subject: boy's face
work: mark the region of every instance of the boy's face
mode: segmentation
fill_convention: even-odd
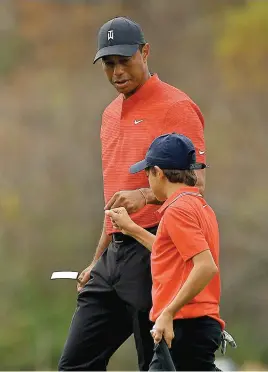
[[[150,186],[156,198],[160,201],[164,201],[166,200],[165,187],[165,176],[163,172],[159,167],[155,166],[153,169],[147,170],[146,171],[146,175],[147,175]]]

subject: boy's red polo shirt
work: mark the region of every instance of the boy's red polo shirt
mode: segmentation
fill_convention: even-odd
[[[133,175],[128,172],[131,165],[143,159],[150,145],[155,138],[162,134],[173,132],[185,135],[191,139],[195,147],[197,155],[197,161],[205,162],[204,120],[199,108],[187,95],[178,89],[160,80],[155,73],[137,92],[125,100],[121,94],[104,110],[101,131],[103,176],[105,204],[116,192],[124,190],[132,190],[149,187],[148,180],[144,171]],[[155,205],[148,205],[139,211],[131,215],[132,219],[143,228],[155,226],[160,221],[155,213],[160,206]],[[109,235],[114,231],[110,220],[107,216],[106,223],[106,231]]]
[[[150,315],[151,320],[154,322],[161,313],[173,299],[186,280],[193,267],[193,263],[191,259],[197,254],[209,249],[217,266],[219,266],[219,235],[216,217],[212,209],[198,193],[198,188],[192,187],[185,187],[174,193],[162,206],[159,211],[162,218],[157,231],[156,240],[152,248],[151,263],[153,284],[152,293],[153,305]],[[220,319],[219,311],[220,293],[220,276],[218,272],[205,288],[191,301],[186,305],[175,315],[175,319],[186,318],[192,318],[204,316],[209,316],[217,320],[224,329],[225,322]],[[188,194],[189,192],[198,194],[200,196],[195,196]],[[178,200],[174,200],[179,196]]]

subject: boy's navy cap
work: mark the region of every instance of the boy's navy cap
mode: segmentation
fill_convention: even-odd
[[[157,166],[162,169],[185,170],[191,170],[202,169],[206,168],[206,164],[196,162],[196,154],[194,146],[191,140],[187,137],[181,134],[173,133],[159,136],[151,144],[149,149],[146,154],[145,159],[135,164],[130,167],[130,173],[136,173],[145,169],[149,167]]]
[[[130,57],[135,54],[141,44],[145,44],[146,42],[140,25],[133,21],[127,18],[123,17],[117,17],[105,23],[100,29],[98,36],[98,50],[94,59],[94,63],[99,59],[106,56],[114,55],[125,56]]]

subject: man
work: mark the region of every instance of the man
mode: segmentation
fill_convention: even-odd
[[[204,124],[202,115],[196,104],[183,92],[161,81],[156,74],[151,75],[147,63],[150,47],[146,42],[142,30],[138,24],[126,18],[118,17],[107,22],[100,29],[98,36],[98,49],[94,63],[101,58],[103,68],[110,82],[116,89],[119,95],[104,111],[101,130],[102,154],[105,205],[106,210],[118,207],[125,207],[135,222],[152,233],[157,233],[158,218],[155,213],[159,207],[159,203],[150,188],[145,174],[129,175],[129,166],[144,156],[150,143],[159,135],[174,131],[182,133],[191,138],[196,148],[198,160],[205,161]],[[80,279],[77,309],[74,314],[67,341],[59,365],[59,370],[105,370],[111,356],[133,332],[135,340],[140,370],[148,370],[153,353],[153,342],[150,335],[151,323],[149,319],[149,311],[151,307],[151,286],[150,253],[146,248],[131,237],[127,237],[113,228],[110,219],[106,217],[98,246],[93,261],[80,275]],[[199,192],[204,190],[204,170],[197,170]]]
[[[152,331],[153,341],[157,344],[164,338],[170,350],[176,371],[210,371],[217,370],[215,364],[215,353],[221,344],[222,332],[225,325],[219,314],[220,288],[219,261],[219,234],[217,221],[214,213],[195,186],[196,182],[195,169],[204,169],[207,165],[196,162],[195,149],[190,139],[182,135],[173,133],[160,136],[154,140],[147,153],[145,159],[131,167],[131,173],[135,173],[145,170],[149,180],[150,187],[159,201],[164,202],[158,213],[162,216],[156,236],[147,231],[133,222],[124,208],[117,208],[105,212],[111,218],[115,228],[119,228],[123,233],[131,236],[148,248],[152,252],[151,257],[152,279],[153,283],[152,292],[152,300],[153,304],[150,314],[150,319],[155,323]],[[151,365],[150,370],[158,371],[165,370],[159,353],[155,352]]]

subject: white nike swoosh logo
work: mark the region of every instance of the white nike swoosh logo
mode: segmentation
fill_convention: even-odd
[[[143,122],[143,118],[142,120],[134,120],[134,124],[138,124],[142,122]]]
[[[200,151],[199,149],[199,154],[202,155],[206,152],[204,151]]]

